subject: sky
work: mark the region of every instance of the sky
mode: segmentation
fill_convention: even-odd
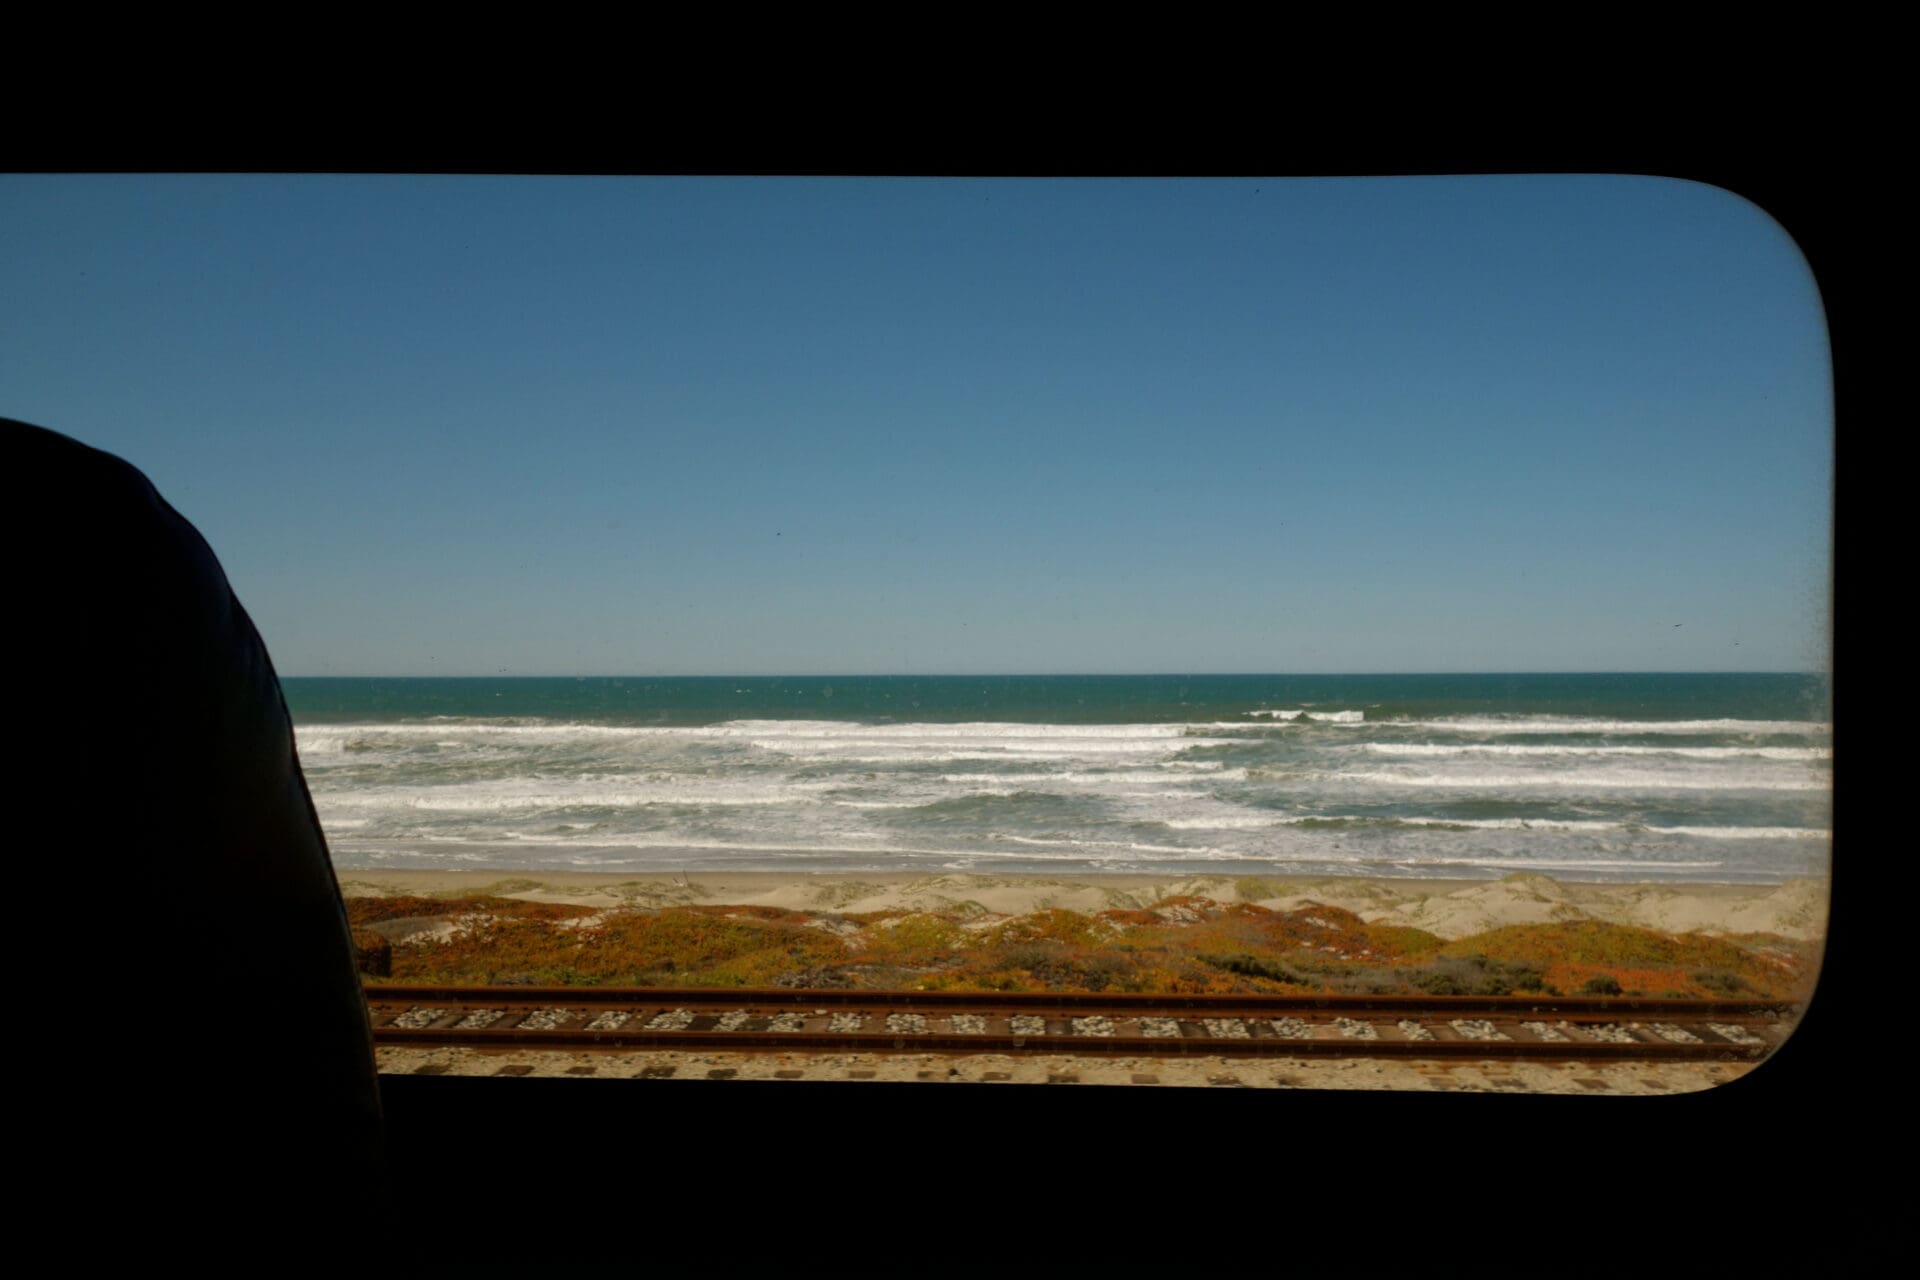
[[[1826,326],[1813,276],[1786,231],[1739,195],[1677,179],[1593,176],[1183,180],[1059,180],[0,175],[0,414],[54,429],[129,459],[208,537],[283,675],[726,674],[1825,670],[1834,422]]]

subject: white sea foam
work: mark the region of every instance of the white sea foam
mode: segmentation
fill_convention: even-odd
[[[502,832],[475,839],[474,843],[486,844],[498,841],[515,845],[536,845],[567,849],[630,848],[672,848],[687,847],[798,850],[824,852],[872,852],[894,844],[877,835],[853,836],[836,833],[827,837],[832,843],[822,844],[812,839],[805,840],[795,839],[778,845],[752,842],[715,842],[697,837],[686,839],[652,833],[615,833],[584,839],[544,833],[508,833]]]
[[[1764,776],[1751,772],[1734,774],[1729,771],[1706,772],[1696,775],[1626,770],[1610,771],[1580,771],[1566,770],[1531,773],[1504,773],[1472,771],[1444,774],[1374,771],[1337,772],[1326,776],[1333,781],[1416,788],[1466,788],[1497,791],[1510,789],[1603,790],[1628,790],[1641,792],[1682,791],[1828,791],[1829,783],[1820,778]]]
[[[1223,816],[1205,819],[1162,819],[1160,824],[1172,830],[1219,831],[1275,829],[1312,824],[1339,824],[1359,829],[1375,823],[1388,830],[1396,826],[1543,833],[1636,834],[1654,837],[1676,836],[1723,839],[1831,839],[1831,831],[1821,828],[1725,826],[1655,826],[1619,821],[1530,819],[1515,818],[1481,819],[1414,816],[1383,818],[1348,815],[1271,815],[1254,817]],[[1329,825],[1328,830],[1342,829]]]
[[[1677,827],[1651,827],[1646,829],[1651,835],[1680,835],[1704,838],[1737,839],[1788,839],[1829,840],[1833,837],[1830,830],[1814,828],[1772,827],[1714,827],[1681,826]]]
[[[986,859],[1007,859],[1022,856],[1004,849],[924,850],[905,846],[856,843],[828,844],[793,841],[781,843],[713,841],[694,838],[658,837],[642,835],[616,836],[586,842],[590,847],[733,853],[738,852],[821,855],[843,854],[915,857],[937,852],[941,857],[962,857]],[[465,840],[459,837],[413,837],[422,843],[465,843],[483,845],[496,842],[491,839]],[[564,843],[553,839],[531,840],[523,839],[499,842],[511,845]],[[470,861],[486,860],[487,854],[471,852],[446,855]]]
[[[303,756],[334,755],[393,743],[460,749],[497,741],[503,745],[563,744],[602,741],[730,742],[739,740],[779,749],[828,745],[904,747],[916,743],[929,748],[991,742],[993,750],[1045,752],[1069,747],[1077,750],[1152,751],[1163,740],[1184,739],[1183,746],[1208,745],[1231,740],[1188,737],[1194,729],[1255,729],[1263,726],[1248,722],[1093,724],[1035,724],[1015,722],[907,723],[876,724],[857,721],[737,720],[702,726],[646,726],[478,719],[297,726],[295,739]],[[1824,722],[1731,719],[1647,721],[1549,716],[1489,716],[1367,722],[1364,710],[1254,711],[1250,716],[1287,721],[1487,734],[1736,735],[1825,734],[1832,728]]]
[[[1449,744],[1368,742],[1349,745],[1342,749],[1402,757],[1538,756],[1670,756],[1693,759],[1758,758],[1780,760],[1822,760],[1832,758],[1832,747],[1722,746],[1711,747],[1624,745]]]
[[[1448,717],[1419,720],[1388,720],[1375,723],[1399,729],[1421,728],[1455,732],[1570,734],[1587,733],[1628,735],[1637,734],[1736,734],[1759,735],[1782,734],[1820,734],[1832,731],[1830,725],[1823,722],[1733,719],[1642,721],[1531,715],[1508,717]]]
[[[1023,845],[1069,847],[1078,849],[1099,848],[1123,849],[1128,851],[1180,855],[1190,857],[1197,855],[1220,856],[1227,855],[1230,851],[1204,847],[1159,845],[1140,842],[1043,837],[1029,837],[1010,835],[1004,838]]]
[[[730,721],[718,725],[666,731],[717,736],[770,736],[817,739],[856,738],[897,739],[993,739],[997,741],[1016,741],[1026,739],[1065,739],[1095,741],[1105,739],[1180,738],[1187,726],[1177,723],[1103,724],[1039,724],[1015,722],[985,722],[876,724],[848,721]]]
[[[767,749],[819,751],[824,747],[884,749],[890,751],[988,748],[996,751],[1071,754],[1078,752],[1150,752],[1205,744],[1187,736],[1188,726],[1176,723],[1105,725],[1054,725],[1005,722],[872,724],[852,721],[739,720],[704,726],[626,726],[568,723],[479,720],[459,722],[398,722],[297,727],[295,741],[304,759],[391,747],[467,748],[494,743],[518,747],[603,742],[721,743],[742,742]]]
[[[1825,829],[1777,827],[1703,827],[1697,826],[1663,827],[1621,822],[1505,818],[1501,819],[1456,819],[1425,817],[1407,817],[1393,820],[1403,825],[1443,827],[1455,826],[1481,830],[1638,833],[1652,836],[1684,836],[1733,839],[1827,839],[1832,834]]]
[[[939,775],[941,781],[952,784],[971,785],[986,783],[1017,783],[1034,790],[1043,790],[1056,784],[1087,784],[1100,785],[1117,782],[1136,787],[1146,783],[1158,783],[1170,791],[1193,791],[1196,785],[1213,782],[1223,775],[1211,774],[1199,777],[1161,777],[1157,771],[1132,770],[1121,772],[1085,773],[1076,771],[1021,773],[988,772]]]
[[[602,859],[640,866],[679,849],[697,866],[776,865],[787,855],[841,869],[1030,860],[1115,870],[1179,863],[1335,868],[1357,866],[1593,869],[1601,879],[1618,866],[1653,875],[1720,865],[1661,861],[1693,840],[1745,841],[1734,878],[1800,873],[1825,832],[1821,804],[1799,797],[1828,789],[1829,745],[1760,745],[1759,734],[1817,734],[1824,724],[1753,720],[1646,721],[1490,716],[1428,721],[1366,721],[1367,711],[1268,709],[1235,722],[1098,725],[741,720],[703,726],[601,725],[529,718],[323,725],[298,730],[299,746],[326,829],[355,858],[432,865],[515,859]],[[1444,811],[1475,790],[1492,796],[1580,797],[1567,819],[1452,818]],[[1587,741],[1503,740],[1502,735],[1589,734]],[[1704,744],[1631,739],[1629,735],[1684,734]],[[1641,825],[1629,817],[1657,811],[1668,826]],[[977,797],[1002,797],[1006,804],[951,804]]]
[[[1509,870],[1581,870],[1624,869],[1673,871],[1714,869],[1726,866],[1723,860],[1601,859],[1585,858],[1490,857],[1398,857],[1384,860],[1396,865],[1429,867],[1454,866]]]
[[[1242,830],[1265,829],[1288,824],[1295,820],[1273,815],[1243,817],[1225,816],[1208,819],[1160,819],[1161,824],[1172,830]]]
[[[1327,711],[1304,709],[1286,710],[1256,710],[1245,713],[1250,716],[1268,718],[1278,721],[1293,722],[1304,721],[1319,724],[1357,724],[1365,721],[1365,711],[1351,709]],[[1242,723],[1240,727],[1247,727]]]
[[[978,741],[950,742],[928,739],[894,746],[882,740],[866,739],[821,740],[798,738],[754,738],[750,744],[756,748],[826,760],[884,764],[983,759],[1028,758],[1038,760],[1074,760],[1108,756],[1147,755],[1160,756],[1194,747],[1224,745],[1232,740],[1195,738],[1135,740],[1129,739],[1096,739],[1038,743],[1018,740],[987,744]]]
[[[628,809],[654,805],[697,807],[760,806],[790,804],[811,799],[811,794],[839,784],[828,782],[786,782],[772,787],[728,780],[701,785],[681,781],[610,788],[587,783],[572,785],[556,780],[513,779],[482,783],[452,783],[438,786],[361,788],[340,793],[315,789],[315,803],[345,802],[357,810],[415,810],[457,812],[585,808]]]

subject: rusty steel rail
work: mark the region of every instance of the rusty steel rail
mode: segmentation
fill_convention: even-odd
[[[1798,1007],[1793,1001],[1524,995],[1513,996],[1177,994],[1107,993],[1057,993],[786,988],[657,988],[612,986],[440,985],[369,983],[364,987],[370,1002],[388,1004],[403,1001],[464,1004],[569,1005],[584,1008],[614,1008],[635,1004],[742,1007],[934,1008],[970,1012],[977,1006],[1014,1010],[1072,1009],[1079,1011],[1244,1010],[1255,1016],[1297,1014],[1304,1010],[1384,1014],[1391,1011],[1483,1011],[1490,1012],[1638,1014],[1680,1017],[1714,1015],[1761,1017],[1793,1013]]]
[[[824,990],[707,990],[553,987],[428,987],[373,985],[367,989],[376,1045],[494,1049],[769,1051],[815,1054],[845,1053],[1046,1054],[1073,1056],[1371,1057],[1559,1061],[1675,1060],[1754,1061],[1774,1050],[1790,1030],[1797,1009],[1790,1002],[1577,997],[1183,996]]]

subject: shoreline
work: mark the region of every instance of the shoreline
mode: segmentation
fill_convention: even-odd
[[[1568,882],[1525,871],[1497,879],[1424,879],[1347,876],[1084,874],[1049,875],[898,872],[708,871],[645,873],[486,869],[403,869],[335,868],[343,897],[451,897],[474,894],[593,907],[753,906],[833,912],[937,912],[1017,916],[1058,907],[1082,913],[1144,907],[1182,895],[1285,911],[1311,903],[1348,909],[1369,923],[1412,926],[1450,940],[1517,924],[1541,924],[1592,919],[1672,933],[1770,933],[1805,941],[1825,934],[1829,886],[1825,877],[1793,879],[1777,885],[1661,882]]]

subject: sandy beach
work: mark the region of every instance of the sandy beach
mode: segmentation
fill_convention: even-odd
[[[1060,878],[1004,875],[825,874],[697,871],[681,875],[627,875],[557,871],[340,869],[337,876],[346,897],[410,895],[441,897],[480,894],[598,908],[730,905],[844,913],[903,911],[1019,916],[1056,907],[1081,913],[1147,907],[1170,898],[1184,896],[1290,911],[1310,902],[1350,910],[1368,923],[1412,927],[1452,940],[1511,925],[1597,920],[1680,934],[1770,933],[1797,940],[1818,939],[1826,928],[1826,882],[1803,878],[1780,885],[1568,883],[1537,874],[1517,874],[1498,880],[1242,877],[1170,877],[1086,874]]]

